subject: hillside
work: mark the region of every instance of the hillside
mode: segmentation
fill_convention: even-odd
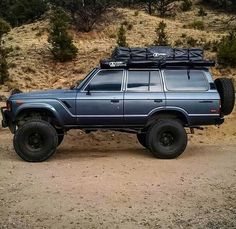
[[[9,89],[16,88],[26,91],[38,89],[57,88],[68,87],[79,79],[83,78],[90,69],[98,65],[101,58],[108,57],[113,49],[116,45],[116,38],[117,30],[121,23],[125,23],[127,30],[127,41],[130,46],[150,46],[155,38],[155,29],[157,25],[162,19],[156,16],[151,16],[144,12],[127,9],[118,9],[109,11],[92,32],[86,33],[81,33],[71,29],[71,34],[73,35],[75,45],[79,48],[79,53],[76,60],[63,64],[54,62],[51,56],[47,39],[48,39],[49,21],[45,19],[29,24],[14,28],[5,38],[7,46],[12,46],[14,50],[9,59],[12,66],[10,70],[10,82],[5,86],[0,87],[0,94],[8,95]],[[207,42],[221,39],[220,38],[227,33],[222,31],[222,22],[228,18],[227,14],[212,12],[209,11],[204,20],[207,30],[202,30],[192,29],[188,27],[189,23],[202,19],[197,16],[196,8],[193,11],[177,14],[176,18],[164,19],[166,24],[169,38],[169,42],[173,45],[179,40],[183,42],[186,38],[191,37],[201,42]],[[236,79],[236,71],[232,69],[220,70],[213,69],[214,75],[219,76],[223,74]],[[207,57],[215,59],[215,53],[207,52]],[[191,18],[191,20],[184,20],[187,18]]]

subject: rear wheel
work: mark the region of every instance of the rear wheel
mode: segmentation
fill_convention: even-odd
[[[15,133],[13,142],[16,153],[24,160],[30,162],[41,162],[46,160],[53,155],[56,150],[58,143],[58,136],[56,131],[53,126],[49,123],[45,121],[41,120],[30,120],[21,126]]]
[[[187,135],[185,130],[182,124],[179,122],[175,120],[159,120],[159,121],[150,127],[147,133],[146,141],[148,147],[155,157],[163,159],[171,159],[175,158],[179,156],[183,153],[186,148],[187,144]]]
[[[137,136],[137,138],[139,142],[143,147],[147,148],[146,139],[146,133],[138,133]]]

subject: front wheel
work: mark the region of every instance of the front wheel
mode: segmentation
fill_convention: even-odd
[[[58,143],[58,136],[56,131],[51,124],[45,121],[41,120],[30,120],[21,126],[15,133],[13,142],[16,153],[24,160],[30,162],[41,162],[46,160],[53,155],[56,150]]]
[[[147,135],[147,139],[146,140],[148,147],[155,157],[163,159],[171,159],[175,158],[179,156],[183,153],[186,148],[187,144],[187,135],[185,130],[183,126],[180,122],[173,120],[160,120],[149,128]]]

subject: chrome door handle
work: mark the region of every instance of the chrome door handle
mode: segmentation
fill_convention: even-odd
[[[154,102],[157,103],[162,103],[164,101],[161,99],[155,99]]]
[[[112,102],[110,103],[119,103],[120,101],[115,99],[110,101]]]

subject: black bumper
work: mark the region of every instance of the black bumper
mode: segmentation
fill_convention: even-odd
[[[9,126],[10,120],[8,116],[6,115],[5,110],[6,112],[6,107],[1,107],[2,122],[2,127],[5,128]]]

